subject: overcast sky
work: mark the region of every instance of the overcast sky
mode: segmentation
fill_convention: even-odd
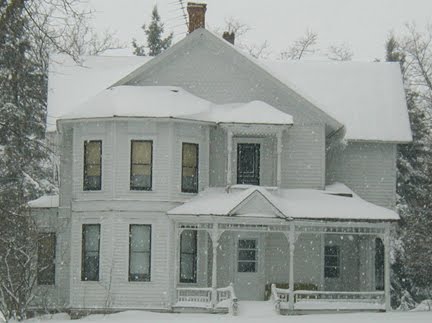
[[[303,35],[308,28],[318,34],[318,47],[324,50],[331,44],[338,45],[345,43],[354,51],[354,60],[371,60],[384,57],[384,43],[390,31],[400,34],[406,22],[415,22],[421,29],[428,23],[432,23],[432,0],[206,0],[197,2],[207,2],[206,24],[212,29],[223,27],[225,19],[232,17],[241,22],[250,26],[250,30],[244,37],[244,42],[251,44],[259,44],[267,40],[274,57],[289,46],[293,41]],[[159,11],[168,31],[174,31],[176,42],[186,36],[186,26],[178,0],[88,0],[89,4],[95,11],[94,23],[97,30],[102,31],[108,28],[123,42],[130,47],[132,37],[144,42],[144,34],[140,28],[142,24],[149,21],[153,5],[158,5]],[[122,52],[131,53],[130,49]]]

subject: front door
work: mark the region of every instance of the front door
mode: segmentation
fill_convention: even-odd
[[[234,286],[236,294],[239,300],[263,300],[264,296],[263,274],[262,265],[260,262],[260,240],[258,236],[254,237],[240,237],[237,240],[236,249],[237,247],[236,256],[235,272],[236,277]]]
[[[254,143],[239,143],[237,147],[237,184],[241,184],[260,185],[260,144]]]

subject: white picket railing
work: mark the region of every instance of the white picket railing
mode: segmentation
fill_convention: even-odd
[[[177,288],[177,302],[176,306],[187,307],[195,307],[212,308],[212,296],[213,288]]]
[[[225,308],[234,315],[236,315],[238,311],[238,301],[234,291],[234,287],[231,283],[229,286],[214,290],[211,288],[197,288],[191,287],[177,288],[177,300],[176,307],[189,308],[195,308],[218,309]]]
[[[296,304],[303,302],[314,301],[334,303],[338,302],[343,303],[357,303],[361,308],[361,304],[365,304],[364,308],[368,308],[366,304],[375,304],[384,306],[385,302],[385,293],[382,291],[360,292],[329,291],[319,291],[301,290],[291,291],[291,289],[284,289],[278,288],[272,283],[271,290],[272,299],[274,303],[276,312],[280,313],[281,307],[285,309],[290,308],[289,304],[290,294],[293,293],[293,303],[291,307],[292,309],[296,309]]]

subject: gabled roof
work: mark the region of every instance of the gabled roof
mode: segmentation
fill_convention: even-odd
[[[172,86],[117,86],[105,90],[76,108],[76,109],[59,118],[60,120],[75,119],[125,117],[172,118],[193,121],[199,121],[214,124],[244,124],[289,125],[294,124],[291,116],[261,101],[254,101],[247,103],[236,103],[221,105],[214,104],[196,96],[181,88]]]
[[[258,61],[241,52],[229,43],[205,29],[198,29],[158,56],[150,60],[140,57],[89,57],[84,60],[86,68],[82,68],[70,63],[64,64],[54,61],[50,66],[48,109],[48,130],[53,130],[55,118],[68,112],[75,106],[110,86],[127,84],[137,78],[141,74],[174,57],[189,44],[196,44],[203,40],[217,42],[217,46],[228,50],[234,55],[240,55],[263,73],[270,76],[303,98],[319,111],[333,129],[345,125],[346,139],[353,140],[380,141],[402,143],[411,141],[411,134],[401,74],[397,63],[356,62],[317,62],[301,61],[297,62],[283,61]]]
[[[241,206],[256,194],[262,195],[274,211],[273,217],[289,219],[312,219],[356,221],[392,221],[400,219],[397,213],[384,207],[377,206],[362,199],[355,194],[343,184],[328,186],[325,190],[303,189],[279,189],[254,186],[235,185],[227,189],[221,188],[208,188],[187,202],[167,212],[170,215],[191,215],[245,217],[265,217],[272,216],[267,212],[254,211],[250,212],[239,212]]]

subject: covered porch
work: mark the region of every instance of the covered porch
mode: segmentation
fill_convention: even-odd
[[[238,193],[242,195],[233,208],[227,199],[219,202],[231,210],[226,215],[208,214],[179,214],[183,209],[173,210],[170,215],[174,223],[175,233],[175,272],[173,302],[175,309],[204,309],[210,311],[236,311],[240,300],[271,300],[276,311],[282,313],[294,313],[298,311],[331,310],[375,310],[382,311],[390,309],[389,260],[389,242],[391,221],[361,219],[309,219],[289,217],[283,207],[274,202],[263,188],[255,189],[245,188]],[[332,195],[332,200],[353,198]],[[201,201],[211,202],[205,198]],[[280,194],[275,191],[271,195]]]

